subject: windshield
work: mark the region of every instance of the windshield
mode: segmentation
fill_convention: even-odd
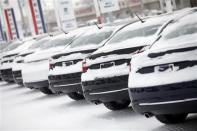
[[[6,43],[0,44],[0,50],[2,50],[7,47],[10,43],[9,41],[8,43]]]
[[[86,34],[82,36],[73,42],[70,46],[70,48],[81,47],[79,46],[93,45],[97,45],[101,43],[103,41],[109,38],[113,31],[112,30],[108,30],[108,31],[99,32],[98,30],[98,33],[88,34]]]
[[[50,37],[46,37],[48,38],[44,38],[35,42],[36,43],[32,44],[33,45],[29,47],[29,49],[33,49],[42,48],[40,47],[44,46],[45,43],[50,40]]]
[[[48,42],[47,42],[40,48],[43,49],[48,49],[54,47],[62,46],[66,46],[67,44],[71,43],[75,36],[66,37],[65,35],[62,37],[58,37],[53,39]]]
[[[142,27],[142,26],[136,29],[133,25],[132,23],[131,25],[127,26],[115,34],[112,38],[108,43],[109,44],[114,44],[119,43],[123,41],[125,41],[129,39],[132,39],[138,37],[145,37],[150,36],[156,33],[158,29],[161,25],[161,24],[150,25],[148,26]]]
[[[197,18],[197,13],[193,14],[191,14],[186,16],[182,18],[177,21],[173,21],[175,22],[169,24],[162,33],[161,36],[162,36],[153,47],[156,48],[161,48],[165,46],[176,46],[181,44],[188,43],[188,41],[196,41],[193,43],[197,43],[197,20],[192,18]]]
[[[10,51],[15,49],[24,43],[21,42],[19,41],[17,42],[11,43],[4,49],[2,50],[5,51]]]
[[[186,35],[188,35],[192,34],[197,33],[197,23],[187,23],[189,24],[181,25],[174,30],[170,32],[167,34],[165,34],[164,38],[167,39],[172,39]]]

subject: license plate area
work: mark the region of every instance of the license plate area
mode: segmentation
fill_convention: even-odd
[[[66,62],[62,62],[62,66],[65,67],[73,65],[73,61],[70,61]]]
[[[155,72],[161,73],[162,72],[173,72],[174,70],[174,64],[166,64],[164,65],[160,65],[155,67]]]
[[[108,62],[110,63],[106,63],[100,64],[100,68],[103,69],[104,68],[108,68],[114,66],[115,66],[115,62]]]

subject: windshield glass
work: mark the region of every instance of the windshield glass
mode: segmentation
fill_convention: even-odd
[[[158,29],[161,25],[162,24],[155,24],[154,26],[154,24],[147,26],[143,27],[142,23],[141,25],[142,26],[136,29],[134,26],[136,24],[135,22],[134,25],[132,24],[125,27],[114,35],[112,39],[107,43],[110,44],[116,44],[126,40],[131,39],[138,37],[145,37],[150,36],[156,33]]]
[[[2,50],[4,51],[10,51],[15,49],[24,43],[20,42],[19,40],[18,42],[14,42],[9,44],[5,49]]]
[[[29,49],[33,49],[42,48],[40,47],[44,46],[45,43],[50,40],[50,37],[46,37],[48,38],[44,38],[33,43],[32,46],[29,47]]]
[[[48,49],[54,47],[62,46],[66,46],[67,44],[71,43],[75,36],[66,37],[64,34],[63,36],[55,38],[54,38],[48,42],[47,42],[40,48],[43,49]]]
[[[2,50],[7,47],[10,43],[9,41],[8,43],[6,43],[0,44],[0,50]]]
[[[73,42],[70,46],[70,48],[81,47],[79,46],[93,45],[97,45],[101,43],[103,41],[109,38],[113,31],[111,30],[107,30],[109,31],[104,31],[100,32],[98,31],[97,33],[85,34]]]
[[[153,47],[157,47],[160,48],[164,46],[171,46],[178,45],[186,43],[184,42],[188,43],[188,41],[197,41],[197,19],[193,19],[193,18],[197,18],[197,13],[193,14],[191,14],[184,17],[168,25],[162,33],[162,36]],[[196,43],[197,43],[197,42],[193,42]]]

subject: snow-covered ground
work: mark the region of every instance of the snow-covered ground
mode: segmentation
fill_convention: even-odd
[[[191,115],[185,123],[176,125],[164,125],[160,123],[154,118],[147,119],[140,115],[135,113],[131,109],[127,109],[120,111],[110,111],[106,109],[103,105],[96,106],[85,101],[79,101],[77,102],[70,99],[66,95],[56,96],[48,96],[43,94],[36,90],[32,90],[12,84],[7,84],[3,82],[0,82],[0,131],[98,131],[96,130],[103,131],[196,131],[197,127],[197,115]]]

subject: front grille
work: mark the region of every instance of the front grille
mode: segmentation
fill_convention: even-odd
[[[196,66],[197,65],[197,61],[182,61],[182,62],[168,63],[170,64],[174,64],[175,67],[178,67],[178,70],[180,70],[190,67]],[[154,65],[154,66],[144,67],[138,70],[137,73],[144,74],[153,73],[154,71],[155,66],[159,66],[161,65]]]
[[[24,60],[19,60],[21,61],[17,61],[17,63],[24,63]]]
[[[49,76],[49,80],[62,80],[75,79],[81,79],[81,72],[79,73],[75,73],[63,75],[59,75]]]
[[[0,73],[1,71],[1,75],[10,75],[11,74],[12,76],[12,69],[4,69],[6,70],[1,70]]]
[[[190,89],[194,89],[194,90],[196,89],[197,81],[197,80],[193,80],[195,81],[185,82],[172,84],[164,85],[150,87],[134,88],[130,88],[130,91],[133,93],[137,93],[152,92],[166,92],[180,90]]]
[[[12,63],[14,61],[12,60],[5,60],[7,61],[3,61],[2,64],[5,63]]]
[[[22,75],[21,71],[13,71],[13,76],[16,78],[21,78],[22,76]]]
[[[110,84],[114,84],[123,82],[128,81],[128,75],[124,75],[126,76],[119,76],[111,78],[105,78],[92,81],[87,81],[82,83],[84,87],[85,86],[90,86],[97,85]]]
[[[134,88],[130,88],[130,92],[132,97],[132,101],[135,102],[140,103],[147,102],[170,101],[187,99],[192,98],[196,98],[197,91],[196,90],[197,80],[192,81],[179,83],[178,83],[163,85],[148,87]]]
[[[88,67],[90,69],[100,69],[101,67],[104,68],[109,68],[109,67],[121,65],[127,63],[128,66],[130,62],[130,59],[123,59],[121,60],[111,61],[97,64],[94,64]],[[108,63],[111,63],[112,62],[115,64],[111,64],[110,66],[102,66]]]

